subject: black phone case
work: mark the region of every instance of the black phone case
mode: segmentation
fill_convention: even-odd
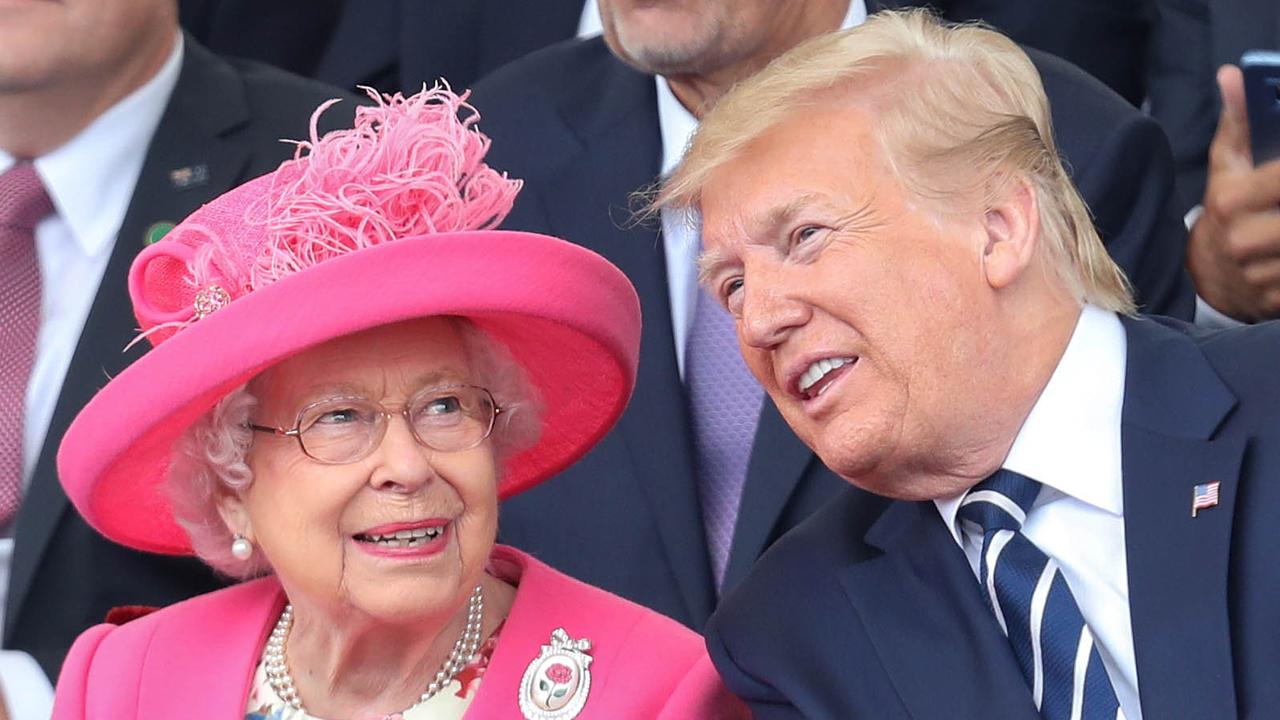
[[[1242,69],[1243,73],[1252,152],[1255,166],[1280,157],[1280,64],[1259,64],[1245,64]]]

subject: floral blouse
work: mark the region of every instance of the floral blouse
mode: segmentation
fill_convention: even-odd
[[[377,715],[355,718],[351,720],[456,720],[462,718],[476,695],[497,643],[501,628],[500,624],[470,663],[453,678],[447,686],[427,701],[416,704],[404,711],[387,715]],[[245,720],[318,720],[302,710],[292,708],[277,695],[267,678],[265,667],[265,647],[264,654],[257,665],[247,704]]]

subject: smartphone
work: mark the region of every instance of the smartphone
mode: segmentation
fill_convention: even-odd
[[[1245,53],[1241,58],[1252,152],[1255,166],[1280,157],[1280,51],[1251,50]]]

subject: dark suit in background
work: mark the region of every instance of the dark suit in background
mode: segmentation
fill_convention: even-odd
[[[503,503],[500,531],[503,540],[534,554],[562,570],[700,628],[716,602],[697,495],[692,438],[685,391],[677,370],[663,245],[656,227],[631,223],[632,193],[656,179],[662,156],[654,80],[616,60],[600,38],[563,43],[538,52],[490,76],[476,87],[473,102],[481,113],[480,128],[494,139],[488,162],[527,183],[504,227],[551,233],[597,251],[622,268],[638,289],[645,318],[637,389],[619,426],[583,460],[550,483]],[[1113,253],[1137,286],[1141,300],[1152,310],[1190,318],[1194,299],[1181,262],[1185,237],[1179,213],[1169,205],[1173,168],[1166,141],[1156,125],[1095,80],[1059,59],[1033,52],[1053,104],[1055,135]],[[765,548],[848,485],[829,471],[791,432],[767,397],[753,447],[723,587],[736,586]],[[875,509],[886,501],[860,494],[860,501]]]
[[[348,0],[316,71],[316,77],[345,89],[364,84],[385,92],[413,92],[443,76],[459,93],[489,72],[532,51],[576,35],[584,4],[582,0]]]
[[[56,477],[55,460],[58,445],[71,419],[111,375],[115,375],[142,351],[143,342],[126,354],[121,350],[138,334],[126,287],[128,267],[156,222],[178,222],[201,205],[238,184],[271,170],[293,154],[293,146],[280,142],[280,138],[306,138],[310,114],[322,101],[343,95],[339,90],[253,63],[234,63],[221,60],[188,37],[179,78],[151,143],[100,286],[66,376],[33,477],[17,516],[4,634],[4,647],[32,653],[52,679],[56,676],[66,652],[80,631],[102,620],[111,607],[135,604],[163,606],[215,588],[222,583],[199,560],[140,553],[102,539],[70,506]],[[325,115],[325,127],[349,126],[354,103],[341,103]],[[208,180],[183,186],[170,176],[175,169],[204,167]]]
[[[1020,43],[1064,58],[1102,81],[1136,107],[1142,104],[1145,94],[1146,51],[1155,20],[1154,0],[953,0],[868,0],[882,8],[929,6],[937,9],[943,17],[952,22],[984,21]]]
[[[1280,658],[1280,565],[1276,562],[1280,519],[1280,385],[1273,360],[1280,355],[1280,324],[1272,323],[1210,336],[1174,322],[1124,319],[1128,344],[1121,434],[1126,562],[1140,701],[1144,718],[1271,718],[1280,706],[1280,685],[1274,681]],[[756,718],[999,718],[1007,720],[1040,718],[1010,644],[982,596],[976,576],[932,502],[896,502],[880,515],[868,512],[851,489],[767,552],[749,578],[723,603],[708,626],[708,647],[728,687],[749,702]],[[1193,485],[1215,480],[1221,481],[1219,505],[1189,516]]]
[[[1280,49],[1280,3],[1268,0],[1157,0],[1159,16],[1151,51],[1149,94],[1151,113],[1164,127],[1171,141],[1178,168],[1178,194],[1183,211],[1201,203],[1205,190],[1208,150],[1216,129],[1221,108],[1216,72],[1223,63],[1239,64],[1242,53],[1251,49]]]
[[[342,0],[179,0],[179,22],[186,32],[214,53],[258,60],[299,75],[308,76],[314,75],[334,32],[343,8]],[[361,4],[375,5],[374,1]]]

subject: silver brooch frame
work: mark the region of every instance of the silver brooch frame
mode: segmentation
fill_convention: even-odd
[[[541,646],[540,654],[530,662],[522,678],[519,690],[519,705],[525,720],[572,720],[579,715],[588,699],[591,681],[590,666],[594,659],[589,653],[592,647],[591,640],[584,638],[572,639],[563,627],[552,631],[550,644]]]

